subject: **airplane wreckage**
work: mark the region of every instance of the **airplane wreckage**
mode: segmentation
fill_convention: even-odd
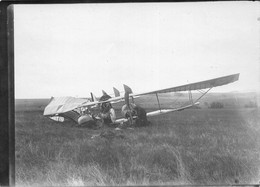
[[[91,100],[87,99],[70,97],[52,97],[49,103],[46,107],[44,111],[43,115],[55,121],[62,122],[69,120],[74,122],[79,125],[87,124],[90,122],[100,121],[103,123],[107,123],[120,124],[127,123],[134,124],[147,123],[147,117],[160,115],[172,112],[179,111],[199,105],[199,100],[209,92],[212,88],[225,85],[237,81],[239,78],[239,73],[213,79],[179,86],[147,92],[141,93],[133,93],[130,87],[124,85],[125,94],[121,96],[119,91],[114,87],[114,93],[115,97],[111,97],[103,90],[103,96],[98,99],[91,93]],[[173,108],[162,108],[160,104],[160,99],[158,94],[170,93],[172,92],[188,92],[189,98],[189,102],[184,104],[184,105]],[[134,98],[140,97],[145,95],[155,95],[157,100],[158,106],[158,110],[146,113],[146,111],[134,103]],[[112,104],[119,102],[125,102],[122,108],[122,118],[117,119]],[[192,91],[197,91],[201,93],[200,97],[194,100],[192,96]],[[98,114],[94,114],[92,111],[94,108],[99,110]],[[131,103],[129,98],[133,101]]]

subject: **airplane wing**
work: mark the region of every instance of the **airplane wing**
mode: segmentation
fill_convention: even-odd
[[[76,123],[78,123],[78,120],[81,115],[83,111],[81,111],[82,109],[84,110],[89,107],[88,106],[95,105],[99,103],[98,101],[91,102],[90,100],[86,99],[71,97],[52,97],[49,102],[49,104],[45,107],[43,115],[55,121],[62,122],[66,121],[65,120],[69,119],[75,122]],[[88,104],[87,107],[85,104]]]
[[[190,108],[194,106],[199,105],[199,102],[198,102],[184,106],[175,108],[165,109],[158,110],[147,113],[147,116],[154,116],[168,113],[177,111],[181,111],[185,109]]]
[[[199,101],[208,91],[214,87],[216,87],[228,84],[237,81],[239,78],[239,74],[233,74],[231,75],[230,75],[204,81],[188,84],[164,89],[147,92],[135,94],[131,93],[131,90],[128,86],[124,85],[125,91],[126,92],[130,89],[130,93],[128,98],[124,98],[128,100],[130,96],[131,97],[146,95],[154,94],[156,95],[159,109],[155,111],[149,112],[148,111],[147,116],[154,116],[168,113],[172,112],[179,111],[199,105]],[[181,91],[189,91],[189,98],[190,102],[182,106],[174,108],[162,109],[161,108],[158,96],[159,93],[161,93],[180,92]],[[203,94],[197,100],[193,101],[191,91],[193,90],[198,90]],[[121,118],[122,119],[117,119],[116,122],[119,123],[127,121],[127,119]],[[202,90],[204,89],[208,89],[208,90],[204,92]]]
[[[235,82],[239,79],[239,72],[238,74],[234,74],[217,78],[199,82],[184,85],[180,86],[163,89],[139,94],[136,94],[137,96],[142,95],[154,94],[156,95],[158,104],[159,110],[154,111],[147,113],[147,116],[154,116],[164,114],[171,112],[180,111],[185,109],[190,108],[196,105],[199,105],[199,100],[209,91],[214,87],[216,87],[224,85]],[[186,104],[176,108],[162,109],[161,108],[159,100],[158,93],[160,93],[179,92],[180,91],[189,91],[189,104],[186,103]],[[199,98],[194,101],[193,100],[191,91],[193,90],[197,90],[201,92],[202,94]],[[207,91],[202,91],[203,89],[207,89]]]
[[[186,91],[199,90],[203,89],[216,87],[224,85],[237,81],[239,78],[239,73],[237,74],[235,74],[221,77],[204,81],[193,83],[188,84],[180,86],[174,87],[158,90],[147,92],[136,94],[132,94],[134,96],[146,95],[150,94],[175,92]],[[131,96],[131,94],[129,95]]]
[[[49,103],[46,107],[43,115],[47,116],[50,115],[54,115],[64,113],[73,110],[82,106],[83,104],[88,103],[93,103],[95,102],[91,102],[87,99],[85,99],[70,97],[52,97]]]
[[[199,82],[193,83],[188,84],[174,87],[158,90],[140,93],[133,93],[131,89],[126,85],[124,85],[125,92],[130,92],[129,97],[133,97],[134,98],[145,95],[153,94],[166,93],[175,92],[186,91],[199,90],[203,89],[216,87],[231,83],[237,81],[239,78],[239,72],[238,74],[234,74],[217,78]],[[124,101],[124,96],[118,96],[109,99],[105,101],[102,101],[90,102],[82,104],[82,106],[89,106],[101,103],[108,102],[114,102],[118,101],[119,102]]]

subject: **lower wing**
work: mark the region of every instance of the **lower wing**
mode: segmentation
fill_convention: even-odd
[[[199,102],[196,102],[196,103],[184,106],[178,108],[170,109],[163,109],[154,111],[147,113],[147,116],[155,116],[165,114],[167,113],[179,111],[189,108],[199,105]]]
[[[179,107],[177,108],[163,109],[150,112],[149,112],[145,115],[149,116],[147,117],[160,115],[164,114],[178,111],[182,111],[182,110],[186,109],[196,106],[200,105],[199,104],[199,102],[195,102],[197,103],[187,105],[185,106]],[[114,122],[117,123],[121,123],[126,122],[129,120],[125,118],[121,118],[119,119],[118,119]],[[132,117],[135,118],[135,116]]]

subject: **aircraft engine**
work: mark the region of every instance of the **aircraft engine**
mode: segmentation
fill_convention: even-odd
[[[90,116],[92,115],[86,114],[81,116],[78,118],[78,124],[81,125],[84,123],[91,122],[89,121],[94,121],[92,117]]]

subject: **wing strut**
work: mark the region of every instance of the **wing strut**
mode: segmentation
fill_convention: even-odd
[[[204,95],[210,91],[213,87],[210,88],[201,95],[195,102],[195,103],[201,99]],[[202,92],[202,91],[203,90],[199,91]]]
[[[132,103],[136,103],[134,101],[134,97],[132,95],[131,97],[132,99]]]
[[[158,93],[156,93],[157,100],[160,112],[161,112],[161,108],[158,96]]]
[[[189,90],[189,100],[192,105],[193,105],[193,101],[192,94],[191,90]]]

